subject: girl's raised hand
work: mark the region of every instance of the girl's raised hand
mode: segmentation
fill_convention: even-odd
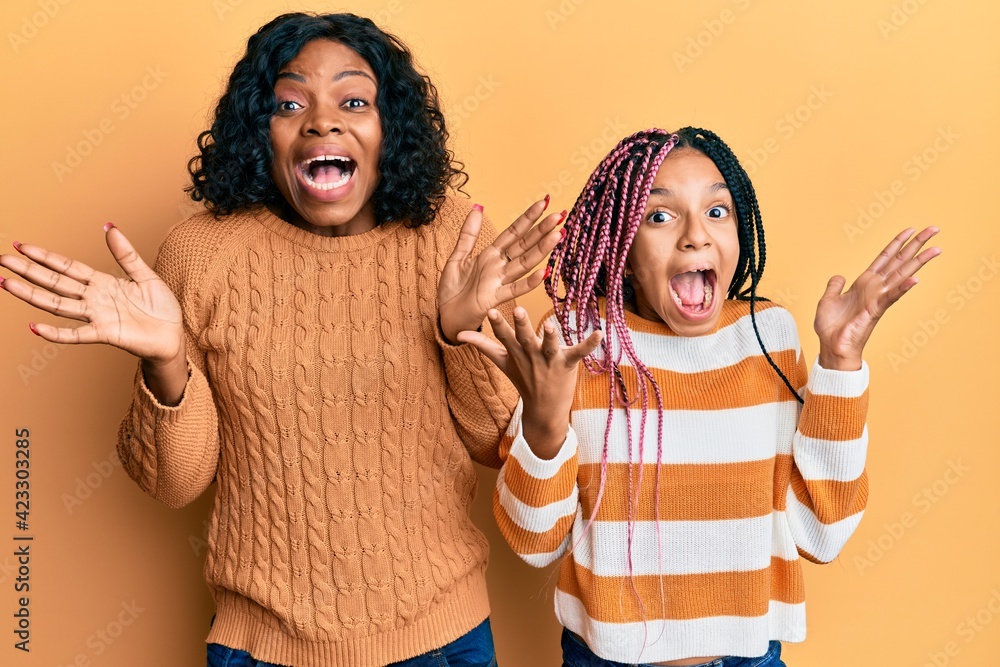
[[[929,261],[940,254],[940,249],[936,247],[920,250],[939,230],[934,227],[929,227],[914,236],[914,229],[906,229],[894,238],[846,292],[841,293],[846,282],[844,277],[837,275],[830,279],[827,288],[818,305],[814,326],[820,341],[819,364],[825,368],[836,370],[860,370],[863,349],[877,322],[890,306],[919,281],[915,273]]]
[[[41,323],[32,326],[33,331],[48,341],[67,344],[104,343],[117,347],[156,364],[174,363],[185,354],[181,308],[170,288],[147,266],[120,230],[109,224],[105,226],[107,244],[113,256],[129,278],[119,278],[96,270],[84,264],[34,245],[20,244],[15,246],[21,255],[0,255],[0,265],[24,279],[9,278],[2,282],[2,287],[16,297],[43,311],[87,323],[78,327],[59,327]]]
[[[596,331],[579,343],[569,347],[561,345],[555,325],[549,320],[542,325],[542,335],[536,334],[525,308],[517,307],[514,311],[515,328],[511,327],[496,309],[489,309],[488,318],[497,340],[475,331],[462,331],[458,336],[458,340],[472,344],[506,374],[523,398],[523,436],[538,458],[550,459],[556,455],[566,436],[575,388],[579,362],[597,348],[603,335],[601,331]]]
[[[488,310],[531,291],[542,282],[544,272],[540,269],[526,275],[552,251],[561,236],[555,229],[567,213],[551,214],[535,225],[549,203],[547,197],[534,203],[509,227],[497,236],[493,243],[477,255],[472,254],[479,236],[483,215],[481,206],[475,205],[466,218],[453,251],[442,272],[439,284],[438,299],[441,329],[446,341],[455,342],[460,331],[479,329]]]

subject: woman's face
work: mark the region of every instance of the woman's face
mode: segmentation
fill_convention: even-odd
[[[721,314],[721,307],[736,270],[740,249],[733,199],[724,179],[712,160],[699,151],[683,148],[671,151],[662,163],[654,180],[641,222],[628,253],[628,266],[634,274],[637,313],[647,319],[666,322],[672,331],[683,336],[703,335],[713,329]]]
[[[376,227],[371,198],[379,182],[379,161],[382,132],[376,97],[378,86],[373,70],[359,54],[342,44],[324,38],[308,42],[278,74],[274,90],[278,107],[270,122],[270,133],[273,156],[271,175],[279,190],[294,211],[289,222],[317,234],[331,236],[360,234]]]

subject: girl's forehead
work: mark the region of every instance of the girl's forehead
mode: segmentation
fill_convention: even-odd
[[[653,187],[668,187],[672,189],[683,186],[713,185],[719,182],[725,183],[725,179],[713,161],[705,154],[695,149],[687,147],[682,147],[671,151],[662,162],[654,179]]]

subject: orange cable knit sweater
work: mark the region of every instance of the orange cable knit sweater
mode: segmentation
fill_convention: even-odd
[[[489,613],[485,577],[489,545],[468,517],[477,482],[471,459],[499,468],[497,446],[518,399],[515,390],[498,370],[469,345],[451,346],[440,339],[436,298],[439,276],[470,205],[449,197],[433,224],[412,229],[393,222],[357,236],[321,237],[292,226],[262,208],[218,219],[199,214],[174,228],[161,248],[154,270],[173,288],[183,308],[190,376],[179,406],[159,405],[137,373],[132,405],[120,428],[118,450],[125,469],[144,491],[173,508],[190,503],[217,479],[205,575],[218,609],[208,640],[248,651],[257,659],[293,666],[380,665],[416,655],[454,640],[481,622]],[[477,251],[493,241],[493,229],[485,223]]]

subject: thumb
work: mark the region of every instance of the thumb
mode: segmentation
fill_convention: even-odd
[[[829,280],[825,291],[821,300],[830,297],[840,296],[846,283],[846,279],[840,275],[835,275]]]
[[[105,228],[107,245],[116,261],[119,265],[131,279],[138,282],[159,278],[142,259],[123,233],[112,223],[106,223]]]

